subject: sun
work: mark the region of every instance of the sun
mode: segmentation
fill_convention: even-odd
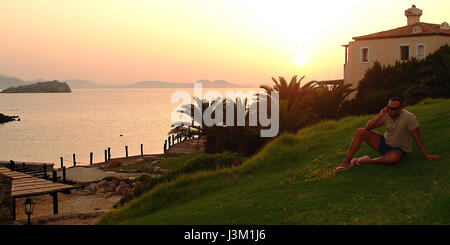
[[[295,59],[295,63],[298,65],[303,65],[307,63],[308,61],[308,57],[306,55],[302,54],[298,54],[293,58]]]

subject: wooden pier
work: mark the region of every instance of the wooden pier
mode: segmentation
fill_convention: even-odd
[[[13,211],[12,216],[15,221],[16,213],[16,203],[15,199],[18,198],[30,196],[35,196],[49,194],[53,199],[53,213],[58,215],[58,199],[57,192],[64,192],[66,193],[71,190],[79,188],[78,186],[74,186],[60,183],[57,183],[55,179],[51,181],[35,177],[29,174],[13,171],[4,167],[0,167],[0,173],[9,177],[12,179],[12,194],[11,194],[13,201]]]

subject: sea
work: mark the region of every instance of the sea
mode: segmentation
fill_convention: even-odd
[[[172,121],[182,121],[181,113],[176,113],[179,106],[189,101],[178,99],[177,95],[183,95],[191,100],[194,95],[194,89],[156,88],[109,88],[107,89],[72,89],[72,93],[0,93],[0,114],[19,116],[20,121],[16,121],[0,124],[0,161],[7,161],[12,160],[22,162],[43,162],[54,163],[56,168],[60,167],[60,157],[63,157],[64,166],[73,166],[73,153],[77,165],[88,165],[90,161],[90,153],[93,152],[93,163],[103,162],[105,149],[110,148],[111,158],[125,157],[125,149],[127,145],[129,156],[140,154],[142,143],[144,154],[154,154],[163,153],[164,141],[168,136]],[[235,99],[236,97],[247,98],[250,102],[254,98],[253,94],[261,90],[256,88],[221,88],[207,89],[203,88],[199,97],[211,100],[220,96],[225,97],[228,93],[241,94],[227,96]]]

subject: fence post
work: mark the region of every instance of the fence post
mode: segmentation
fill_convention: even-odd
[[[143,156],[143,144],[140,145],[141,149],[141,156]]]
[[[93,165],[93,152],[90,152],[90,165]]]
[[[166,153],[167,141],[168,140],[165,140],[164,147],[164,153]]]
[[[26,171],[26,166],[24,161],[22,164],[22,170],[24,174]]]
[[[125,146],[126,159],[127,157],[128,159],[128,146]]]
[[[104,150],[105,156],[105,162],[107,162],[107,150],[106,149]]]
[[[10,160],[10,167],[9,167],[11,171],[15,171],[15,162],[12,160]]]
[[[43,165],[44,179],[47,179],[48,175],[47,174],[47,166],[48,165],[44,164]]]
[[[60,161],[61,167],[62,169],[64,165],[63,162],[63,157],[60,157]]]
[[[111,158],[111,151],[109,146],[108,149],[108,162]]]
[[[168,148],[170,148],[171,144],[171,139],[169,135],[168,137]]]
[[[65,165],[62,169],[63,173],[62,171],[63,178],[63,182],[66,183],[66,169]]]
[[[75,153],[73,155],[73,166],[75,167],[76,166]]]
[[[53,182],[57,182],[57,174],[56,170],[52,170],[52,172]]]

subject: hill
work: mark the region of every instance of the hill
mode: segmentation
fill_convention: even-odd
[[[129,88],[193,88],[195,84],[191,83],[184,83],[153,81],[142,81],[144,82],[139,82],[124,86],[124,87]],[[195,83],[200,83],[202,84],[202,88],[238,88],[242,87],[242,86],[235,84],[222,80],[211,81],[207,80],[200,80]]]
[[[71,92],[71,90],[67,83],[62,83],[56,80],[52,81],[42,82],[38,82],[33,84],[25,85],[14,87],[12,87],[2,90],[1,93],[66,93]]]
[[[85,80],[73,79],[69,80],[64,80],[61,82],[66,82],[71,88],[75,89],[94,88],[113,88],[118,86],[103,84],[101,84]]]
[[[24,81],[18,78],[14,77],[7,76],[5,75],[1,75],[0,73],[0,89],[3,89],[15,86],[21,86],[26,84]]]
[[[392,166],[368,165],[358,166],[336,174],[331,172],[343,159],[355,131],[375,115],[349,117],[336,121],[324,122],[299,131],[296,135],[285,134],[275,139],[260,152],[238,167],[199,173],[180,177],[175,181],[162,184],[121,208],[108,213],[101,218],[98,224],[450,224],[450,165],[450,147],[447,143],[450,136],[450,100],[440,99],[428,99],[418,104],[405,108],[416,115],[420,124],[421,136],[429,152],[440,156],[439,160],[430,162],[425,159],[417,146],[413,142],[413,152],[405,157],[400,163]],[[364,143],[356,156],[366,155],[375,156],[380,155]]]

